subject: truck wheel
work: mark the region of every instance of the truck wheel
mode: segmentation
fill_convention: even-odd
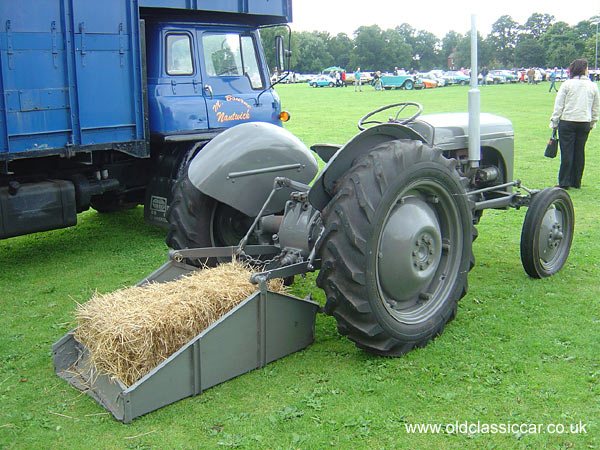
[[[567,192],[559,188],[546,188],[534,195],[525,217],[522,230],[520,247],[522,264],[528,275],[534,278],[541,278],[551,276],[562,268],[568,257],[574,233],[574,211],[571,199]]]
[[[211,247],[216,246],[236,246],[252,224],[252,219],[242,213],[203,194],[192,183],[186,174],[176,184],[173,190],[173,200],[167,212],[167,218],[169,225],[166,241],[167,245],[174,249]],[[204,264],[213,267],[217,262],[216,257],[202,260],[186,260],[186,263],[197,266]],[[250,239],[249,244],[256,243]]]
[[[327,299],[325,311],[337,319],[339,332],[349,337],[357,346],[375,354],[387,356],[400,356],[414,348],[423,346],[442,332],[446,324],[456,316],[457,302],[467,293],[467,275],[472,265],[472,241],[476,231],[472,224],[472,213],[465,194],[464,179],[456,173],[454,160],[448,160],[437,151],[419,141],[397,140],[379,145],[364,157],[357,159],[347,173],[336,184],[334,197],[322,212],[325,234],[318,248],[323,263],[316,283],[325,290]]]

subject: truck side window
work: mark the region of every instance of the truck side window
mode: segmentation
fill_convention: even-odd
[[[246,76],[249,80],[253,89],[263,89],[263,84],[260,72],[256,50],[252,36],[232,33],[222,33],[208,34],[203,34],[202,41],[205,65],[208,76],[217,77],[238,76]]]
[[[168,34],[166,38],[166,71],[168,75],[192,75],[194,71],[192,57],[192,49],[190,36],[186,34]]]
[[[253,36],[243,35],[241,38],[243,62],[244,62],[244,74],[247,75],[250,80],[253,89],[263,89],[263,84],[258,62]]]

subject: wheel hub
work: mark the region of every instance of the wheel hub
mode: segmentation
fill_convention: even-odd
[[[414,245],[415,249],[412,253],[412,259],[413,265],[417,271],[424,271],[431,266],[434,260],[433,257],[435,253],[435,247],[433,239],[430,233],[424,231],[416,240]]]
[[[392,210],[388,216],[382,229],[378,253],[379,282],[383,292],[390,304],[409,301],[418,294],[425,295],[425,291],[437,270],[442,255],[442,236],[437,217],[432,207],[425,201],[417,197],[412,196],[403,198]]]
[[[540,257],[545,262],[551,261],[557,253],[564,236],[562,225],[562,213],[556,209],[549,209],[546,213],[542,222],[540,232],[540,247],[541,251]]]

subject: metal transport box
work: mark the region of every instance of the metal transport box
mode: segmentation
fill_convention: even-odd
[[[143,141],[144,128],[138,7],[134,1],[110,0],[95,2],[83,0],[32,0],[0,3],[0,90],[0,159],[13,159],[64,153],[68,156],[87,147],[91,149],[102,144]]]
[[[145,84],[142,52],[144,37],[140,29],[140,11],[167,19],[183,13],[200,22],[208,14],[221,14],[221,21],[228,18],[260,25],[285,23],[291,19],[291,0],[105,0],[101,1],[77,0],[21,0],[0,2],[0,161],[54,155],[70,157],[76,153],[104,149],[114,149],[139,157],[148,156],[146,122],[144,116]]]

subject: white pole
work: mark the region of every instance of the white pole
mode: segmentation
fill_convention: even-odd
[[[469,130],[468,153],[470,168],[474,168],[479,167],[480,157],[480,92],[478,86],[478,65],[477,42],[477,33],[474,13],[471,17],[471,88],[468,94],[469,123],[468,126]]]
[[[600,22],[600,16],[596,16],[594,20],[590,22],[592,25],[596,25],[596,45],[595,62],[594,67],[595,65],[595,69],[598,69],[598,26]]]

